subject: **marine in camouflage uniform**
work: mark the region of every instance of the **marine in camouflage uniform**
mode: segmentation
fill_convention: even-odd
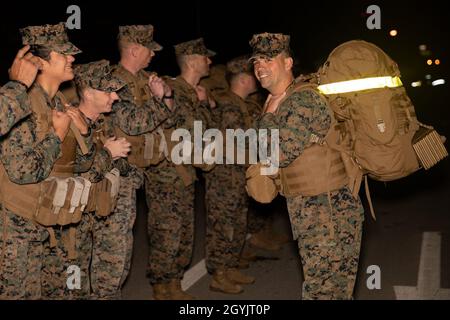
[[[125,86],[124,82],[112,76],[112,71],[107,59],[95,62],[76,66],[75,71],[75,82],[77,87],[78,95],[82,98],[86,89],[95,90],[94,93],[100,95],[100,101],[94,101],[95,97],[90,97],[88,102],[82,99],[79,107],[88,119],[93,133],[97,151],[92,165],[88,172],[84,173],[83,177],[94,183],[98,183],[105,179],[105,175],[115,168],[119,170],[121,177],[118,197],[116,207],[110,215],[104,216],[97,214],[95,210],[102,200],[95,195],[91,200],[97,205],[86,208],[91,212],[85,215],[84,221],[89,227],[89,232],[85,235],[78,229],[77,236],[81,249],[78,253],[79,267],[89,270],[91,289],[91,299],[121,299],[121,287],[128,273],[132,250],[133,240],[132,230],[135,218],[136,211],[134,210],[136,201],[135,192],[138,182],[134,182],[129,178],[137,175],[133,172],[137,169],[128,163],[124,156],[116,158],[110,151],[111,144],[119,144],[119,139],[108,143],[107,138],[115,137],[113,117],[103,114],[111,112],[112,103],[118,99],[117,91]]]
[[[240,284],[249,284],[254,282],[255,278],[242,274],[238,269],[240,255],[244,245],[247,232],[248,195],[245,188],[246,178],[246,164],[237,164],[237,159],[233,159],[236,164],[229,164],[218,165],[210,172],[205,175],[206,181],[207,229],[206,254],[206,265],[208,270],[213,276],[210,286],[212,290],[235,294],[244,291]],[[250,94],[257,90],[256,80],[253,74],[251,65],[248,61],[249,56],[242,56],[228,62],[226,77],[230,86],[229,90],[214,95],[218,105],[214,112],[219,122],[219,128],[224,134],[227,129],[242,129],[244,132],[253,127],[253,119],[249,111],[251,103],[247,99]],[[243,146],[233,143],[237,154],[247,153]]]
[[[131,25],[129,26],[120,26],[118,40],[121,53],[121,62],[114,68],[113,75],[128,84],[118,92],[120,100],[113,105],[113,121],[115,128],[119,128],[124,134],[133,137],[142,137],[141,144],[145,142],[144,135],[152,132],[174,112],[167,104],[173,103],[170,98],[166,98],[168,92],[164,91],[164,96],[160,97],[155,96],[149,86],[149,78],[154,75],[147,73],[144,69],[156,52],[163,48],[153,40],[153,33],[154,29],[152,25]],[[119,292],[112,292],[114,285],[118,291],[125,280],[130,270],[133,238],[132,229],[136,216],[136,190],[143,186],[145,180],[146,190],[158,182],[149,181],[144,169],[149,165],[150,161],[138,167],[136,162],[132,161],[129,155],[128,160],[131,168],[127,176],[122,178],[117,206],[114,214],[111,218],[120,220],[121,224],[115,224],[114,229],[116,234],[126,235],[126,245],[128,249],[123,252],[124,246],[114,256],[108,257],[104,255],[105,259],[121,262],[112,272],[111,277],[108,281],[108,269],[114,268],[111,264],[104,270],[98,272],[99,281],[100,285],[98,289],[104,295],[109,294],[118,296]],[[137,61],[130,59],[126,52],[132,48],[136,50],[144,50],[148,61]],[[137,145],[132,143],[132,154]],[[116,136],[122,134],[116,130]],[[106,286],[109,280],[110,287]]]
[[[26,46],[19,50],[10,69],[9,75],[11,80],[0,89],[0,136],[7,134],[12,127],[21,120],[31,114],[31,107],[27,91],[34,81],[38,71],[38,64],[35,60],[38,58],[29,53],[26,54],[30,47]]]
[[[18,122],[22,119],[31,114],[31,110],[27,93],[27,87],[23,84],[19,82],[15,81],[11,81],[0,88],[0,136],[7,134],[12,127]]]
[[[336,189],[314,195],[304,195],[300,194],[287,196],[287,203],[294,237],[298,242],[304,276],[302,295],[303,299],[351,299],[357,273],[363,221],[363,209],[359,197],[354,198],[347,184]],[[324,138],[330,129],[332,122],[332,114],[326,102],[317,91],[311,88],[296,91],[297,84],[290,70],[292,63],[289,52],[289,35],[264,33],[253,36],[250,42],[254,52],[252,58],[254,62],[255,74],[263,87],[269,90],[270,94],[266,102],[264,115],[259,119],[258,128],[279,129],[280,141],[280,172],[293,166],[296,160],[319,146],[315,143]],[[324,177],[316,176],[317,180]],[[303,168],[301,162],[298,167]]]
[[[154,299],[188,299],[193,298],[181,290],[181,282],[185,269],[190,263],[192,256],[194,229],[194,194],[195,168],[191,165],[176,165],[166,159],[157,165],[149,167],[146,172],[149,182],[146,186],[147,198],[149,208],[148,229],[150,244],[148,275],[154,290]],[[207,99],[200,101],[197,93],[199,79],[208,74],[210,59],[215,53],[206,48],[202,38],[175,45],[175,52],[182,74],[174,79],[167,78],[167,84],[173,88],[175,101],[177,109],[173,116],[162,126],[167,129],[173,129],[182,128],[188,130],[193,138],[194,134],[194,120],[202,121],[203,129],[213,126],[213,120],[209,109],[211,104]],[[198,59],[197,70],[188,69],[184,63],[188,59]]]
[[[46,228],[34,221],[34,217],[21,210],[10,210],[14,205],[21,206],[22,200],[14,197],[24,197],[29,190],[33,189],[35,184],[39,184],[50,175],[52,175],[58,160],[64,158],[62,151],[68,138],[66,134],[63,143],[58,132],[50,127],[46,127],[47,123],[42,123],[40,111],[41,105],[40,101],[44,101],[42,105],[50,110],[66,111],[61,96],[57,92],[52,96],[40,85],[47,83],[46,70],[52,66],[47,65],[34,83],[29,92],[31,99],[32,114],[14,127],[2,141],[0,146],[2,162],[1,171],[1,188],[8,188],[7,192],[0,190],[2,195],[0,213],[0,229],[2,233],[1,243],[2,253],[0,267],[0,297],[7,299],[39,299],[43,294],[40,286],[45,286],[45,276],[41,273],[51,274],[53,268],[44,252],[49,249],[48,232]],[[51,60],[56,59],[63,60],[64,75],[60,74],[60,80],[64,81],[73,76],[72,72],[68,67],[73,59],[72,55],[81,51],[69,42],[65,31],[64,22],[57,25],[34,26],[21,29],[23,43],[39,46],[40,50],[47,51],[49,56],[40,58]],[[73,170],[78,173],[87,170],[95,153],[88,134],[83,138],[88,152],[83,155],[78,147]],[[27,209],[27,203],[23,203],[23,208]]]

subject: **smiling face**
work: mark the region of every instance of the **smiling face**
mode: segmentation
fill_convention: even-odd
[[[254,72],[256,77],[261,84],[262,87],[273,93],[282,82],[291,74],[292,62],[292,58],[289,57],[282,53],[272,58],[258,58],[254,60]]]
[[[73,69],[72,68],[72,64],[76,59],[71,55],[66,55],[52,51],[51,51],[50,55],[50,59],[47,61],[43,60],[43,67],[42,71],[47,77],[52,78],[59,82],[63,83],[61,82],[72,80],[74,77]]]
[[[119,98],[116,92],[108,92],[94,89],[90,88],[92,89],[86,89],[89,90],[88,98],[91,101],[89,101],[95,109],[95,110],[98,114],[103,113],[108,113],[112,111],[112,106],[115,101],[119,100]]]

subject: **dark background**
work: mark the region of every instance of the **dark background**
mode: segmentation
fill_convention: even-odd
[[[173,74],[177,72],[174,60],[172,45],[203,36],[209,48],[218,52],[215,62],[223,62],[235,56],[249,51],[248,41],[254,33],[266,32],[280,32],[290,34],[292,38],[291,43],[301,71],[314,71],[325,59],[332,49],[342,42],[353,39],[362,39],[373,42],[389,53],[400,65],[404,77],[408,80],[420,77],[426,68],[425,59],[419,53],[418,46],[425,43],[432,51],[433,56],[443,60],[438,70],[428,67],[432,73],[448,70],[447,55],[449,47],[447,37],[450,29],[448,19],[449,15],[444,6],[444,1],[308,1],[278,0],[268,1],[215,1],[193,0],[178,1],[168,0],[158,1],[128,0],[120,2],[68,0],[55,2],[33,1],[15,1],[1,4],[0,34],[2,40],[0,56],[0,71],[2,83],[6,80],[6,70],[20,44],[18,29],[29,25],[52,24],[67,20],[66,8],[74,3],[81,7],[81,30],[71,30],[68,35],[74,43],[83,50],[83,54],[76,56],[79,63],[105,58],[114,62],[118,59],[116,45],[118,25],[133,24],[153,24],[155,28],[155,39],[166,48],[156,58],[150,67],[161,73]],[[372,3],[381,7],[381,30],[369,30],[366,26],[366,9]],[[387,33],[394,27],[400,33],[394,38]]]
[[[216,1],[194,0],[176,1],[170,0],[158,1],[128,0],[120,2],[70,0],[54,2],[24,2],[18,1],[1,4],[0,35],[1,40],[0,61],[0,83],[7,82],[7,70],[21,44],[18,29],[30,25],[53,24],[67,20],[70,14],[66,13],[68,5],[77,4],[81,9],[81,30],[69,30],[69,39],[84,52],[76,56],[76,64],[105,58],[116,64],[118,58],[116,39],[119,25],[134,24],[152,24],[155,28],[154,39],[164,46],[151,63],[150,68],[159,73],[174,76],[178,73],[172,45],[203,36],[208,47],[218,53],[212,62],[221,64],[232,58],[250,51],[248,42],[253,34],[264,32],[281,32],[291,35],[291,46],[294,50],[298,73],[315,71],[324,61],[333,48],[346,40],[361,39],[375,43],[388,53],[399,64],[402,75],[402,80],[415,106],[420,121],[432,125],[442,134],[450,136],[450,96],[448,92],[450,56],[449,52],[450,16],[443,1],[422,1],[418,2],[404,1],[301,1],[297,0],[247,1],[242,0]],[[366,25],[367,7],[376,3],[381,9],[381,30],[369,30]],[[448,82],[435,88],[424,77],[429,73],[433,79],[443,78]],[[421,55],[418,46],[425,43],[431,52],[430,56]],[[439,58],[442,63],[438,66],[425,64],[428,58]],[[411,88],[411,81],[423,80],[423,87]],[[441,179],[443,173],[435,169],[431,179]],[[399,31],[397,37],[391,37],[388,32],[394,28]]]

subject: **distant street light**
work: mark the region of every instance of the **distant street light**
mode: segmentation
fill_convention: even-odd
[[[433,63],[434,62],[430,59],[427,60],[427,65],[432,65]]]
[[[389,32],[390,36],[394,37],[397,36],[398,33],[397,30],[394,29]]]
[[[436,59],[434,63],[436,64],[434,65],[439,65],[440,64],[440,60],[438,59]]]
[[[412,82],[411,85],[413,87],[419,87],[423,84],[422,83],[421,81],[414,81],[416,82]]]

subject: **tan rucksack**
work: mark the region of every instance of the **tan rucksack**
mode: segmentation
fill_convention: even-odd
[[[341,144],[359,164],[365,174],[378,181],[392,181],[409,175],[422,167],[428,169],[448,155],[439,135],[430,127],[422,124],[417,120],[414,107],[405,90],[400,79],[400,72],[396,63],[383,51],[373,44],[359,40],[353,40],[342,44],[333,50],[325,63],[318,72],[319,90],[326,95],[340,125],[342,139]]]
[[[368,198],[372,216],[375,217],[368,188],[367,176],[378,181],[391,181],[405,177],[422,168],[427,170],[446,157],[448,153],[443,144],[445,137],[441,137],[431,126],[424,125],[417,120],[414,107],[405,90],[400,79],[400,72],[397,64],[382,50],[374,44],[360,40],[353,40],[340,45],[333,50],[312,81],[317,82],[319,91],[326,96],[338,122],[339,144],[335,146],[342,151],[343,158],[349,163],[356,162],[360,168],[347,173],[351,176],[365,177],[366,194]],[[361,179],[354,179],[358,190]]]

